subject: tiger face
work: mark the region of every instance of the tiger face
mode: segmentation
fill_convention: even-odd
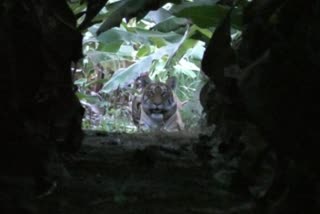
[[[174,99],[173,93],[172,92],[172,88],[169,86],[163,83],[152,83],[147,86],[144,90],[144,92],[142,96],[142,108],[145,113],[156,123],[160,126],[163,123],[169,119],[177,110],[177,105]]]
[[[146,130],[147,129],[171,131],[175,131],[182,130],[184,126],[182,122],[177,103],[177,98],[173,91],[175,87],[175,79],[169,78],[166,83],[156,82],[147,84],[144,88],[141,97],[136,97],[136,101],[133,107],[132,112],[136,112],[136,115],[132,115],[134,120],[140,129]]]

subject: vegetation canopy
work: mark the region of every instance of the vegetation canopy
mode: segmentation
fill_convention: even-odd
[[[201,70],[201,62],[205,48],[214,30],[223,17],[227,14],[231,6],[220,4],[216,1],[211,0],[191,1],[169,1],[123,0],[121,1],[70,1],[69,5],[77,16],[79,28],[83,30],[84,37],[83,46],[84,57],[79,68],[75,67],[75,83],[79,89],[78,96],[87,110],[83,123],[84,129],[95,129],[109,131],[118,131],[131,132],[137,130],[132,122],[130,108],[133,96],[137,93],[133,86],[136,79],[141,75],[147,72],[150,78],[156,81],[165,82],[168,77],[173,76],[177,77],[178,86],[175,91],[179,99],[186,103],[182,109],[182,117],[187,129],[198,130],[203,120],[202,107],[199,101],[199,93],[207,78]],[[238,38],[241,33],[241,13],[246,1],[242,1],[237,3],[232,13],[232,38]]]
[[[0,52],[2,69],[0,89],[3,102],[0,106],[0,120],[4,125],[1,131],[2,142],[0,152],[0,213],[152,213],[201,213],[318,214],[320,209],[319,131],[320,109],[319,97],[320,43],[320,4],[318,0],[255,0],[251,1],[213,0],[122,0],[118,1],[96,0],[2,0],[0,4],[1,44]],[[143,127],[186,129],[186,133],[123,133],[137,130],[131,121],[132,103],[136,106],[133,122]],[[103,130],[108,132],[86,132],[85,139],[82,127]],[[205,129],[198,125],[205,117]],[[193,133],[199,126],[201,133]]]

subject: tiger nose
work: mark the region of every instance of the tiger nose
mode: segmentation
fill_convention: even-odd
[[[155,98],[154,101],[154,105],[157,106],[161,106],[162,104],[162,99],[160,98]]]
[[[153,106],[154,109],[162,109],[163,108],[163,104],[159,103],[154,103]]]

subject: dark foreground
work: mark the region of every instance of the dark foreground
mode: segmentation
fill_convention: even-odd
[[[76,154],[71,157],[64,157],[65,166],[68,171],[58,183],[56,190],[51,195],[41,198],[35,198],[32,192],[33,185],[29,178],[2,178],[3,183],[7,183],[3,189],[8,190],[0,193],[0,200],[7,203],[7,210],[24,210],[20,213],[81,214],[129,213],[146,214],[171,213],[193,213],[197,214],[208,213],[246,213],[253,208],[254,204],[244,193],[239,194],[227,188],[232,170],[230,166],[223,166],[222,162],[218,160],[205,164],[199,159],[194,151],[197,143],[197,135],[174,135],[146,134],[119,134],[89,133],[85,139],[82,149]]]

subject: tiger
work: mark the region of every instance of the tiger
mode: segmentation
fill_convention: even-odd
[[[184,124],[181,118],[180,111],[182,107],[182,102],[178,98],[174,92],[174,90],[176,87],[176,77],[169,77],[165,83],[159,82],[152,82],[149,77],[144,77],[144,80],[139,79],[139,83],[142,90],[141,95],[134,96],[132,103],[132,118],[134,123],[138,128],[140,130],[157,130],[169,132],[180,131],[184,129]]]

